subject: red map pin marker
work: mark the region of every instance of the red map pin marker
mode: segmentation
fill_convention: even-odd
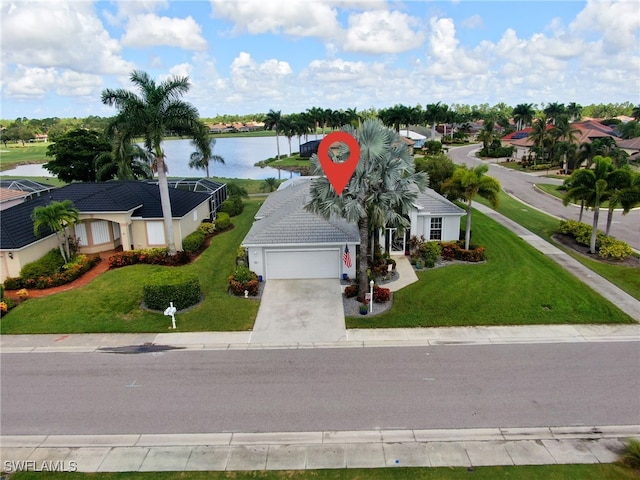
[[[319,145],[317,155],[324,172],[335,191],[337,195],[340,195],[349,181],[360,159],[360,148],[356,139],[347,132],[337,131],[329,134],[325,136]],[[337,163],[331,160],[328,153],[331,145],[337,142],[346,144],[350,151],[349,156],[345,162],[341,163]]]

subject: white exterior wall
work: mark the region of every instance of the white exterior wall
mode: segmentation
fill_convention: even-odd
[[[459,238],[461,216],[427,215],[417,215],[415,218],[415,225],[412,221],[411,230],[411,235],[414,235],[418,237],[423,236],[429,241],[430,233],[431,218],[442,217],[442,241],[457,241]]]

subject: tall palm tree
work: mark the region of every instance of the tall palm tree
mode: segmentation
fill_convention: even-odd
[[[580,132],[580,130],[572,126],[567,116],[562,116],[557,119],[555,126],[548,132],[553,140],[552,143],[552,151],[556,145],[557,146],[559,142],[567,143],[570,145],[577,143]],[[566,154],[567,149],[562,147]],[[554,155],[554,160],[556,159],[556,155]]]
[[[517,104],[513,111],[513,118],[516,123],[517,130],[521,130],[527,126],[531,124],[535,115],[535,111],[532,104],[525,104]]]
[[[447,110],[449,106],[441,105],[441,102],[438,102],[434,104],[427,104],[426,109],[424,113],[424,118],[427,122],[431,124],[431,136],[430,140],[435,140],[436,127],[443,114],[446,106]]]
[[[60,202],[52,202],[45,206],[40,206],[35,208],[32,213],[34,233],[39,236],[43,227],[47,228],[56,233],[59,249],[66,264],[70,261],[70,254],[69,241],[66,229],[79,221],[79,211],[74,206],[71,200],[65,200]]]
[[[488,200],[494,209],[498,207],[499,203],[499,194],[501,190],[501,186],[498,180],[492,177],[485,175],[489,168],[487,164],[481,164],[472,169],[465,166],[458,166],[454,172],[451,178],[443,183],[443,190],[448,196],[463,200],[467,205],[465,240],[465,249],[469,249],[471,229],[472,201],[479,195]]]
[[[388,128],[378,119],[371,119],[363,122],[357,130],[347,125],[344,130],[356,138],[360,147],[360,159],[353,175],[341,195],[336,195],[335,191],[326,177],[322,176],[312,182],[309,202],[305,208],[326,218],[334,216],[341,217],[352,223],[357,224],[360,238],[359,265],[359,297],[363,299],[368,289],[369,244],[372,228],[385,226],[405,228],[409,225],[406,217],[416,198],[418,193],[426,188],[429,177],[423,172],[415,172],[415,166],[406,146],[395,132]],[[311,160],[316,174],[322,175],[322,169],[315,153]]]
[[[550,135],[547,127],[549,122],[546,116],[539,116],[533,123],[533,127],[531,131],[528,136],[541,153],[543,162],[545,161],[546,157],[547,148],[550,142]]]
[[[277,150],[277,159],[280,160],[279,135],[281,131],[281,125],[282,115],[280,110],[276,112],[271,108],[266,115],[264,121],[266,130],[275,130],[276,134]]]
[[[556,102],[548,104],[543,110],[544,115],[548,118],[551,124],[555,125],[557,118],[561,116],[566,114],[566,109],[564,104]]]
[[[213,150],[216,144],[216,139],[209,137],[207,132],[201,132],[201,135],[197,138],[192,140],[192,144],[196,150],[190,155],[189,167],[198,169],[202,169],[206,171],[206,177],[210,179],[210,173],[209,168],[210,162],[214,162],[224,164],[225,162],[223,157],[213,154]]]
[[[594,169],[580,169],[573,172],[572,177],[571,188],[563,195],[563,202],[566,206],[572,199],[584,199],[587,207],[591,207],[594,213],[593,217],[592,232],[590,242],[590,253],[596,253],[597,225],[598,225],[600,205],[606,197],[608,187],[607,178],[609,174],[613,169],[613,165],[609,157],[596,156],[594,159]]]
[[[318,140],[318,128],[324,125],[323,116],[324,118],[324,110],[318,107],[307,108],[307,114],[309,118],[313,121],[314,127],[313,131],[315,134],[315,139]]]
[[[291,140],[297,133],[296,127],[294,119],[292,115],[288,115],[282,117],[279,124],[280,130],[283,134],[283,135],[287,137],[288,141],[289,151],[289,158],[292,154]]]
[[[628,190],[632,185],[633,173],[630,167],[626,166],[625,168],[619,168],[612,171],[607,175],[607,195],[608,207],[605,231],[605,235],[609,235],[615,208],[622,204],[623,201],[628,194]]]
[[[190,104],[181,100],[182,96],[188,92],[190,85],[188,77],[172,77],[158,84],[145,72],[133,71],[130,76],[130,80],[139,90],[139,95],[125,89],[104,89],[101,96],[103,104],[117,107],[118,113],[109,123],[108,132],[126,132],[127,136],[143,136],[145,148],[154,154],[152,169],[158,173],[158,183],[167,243],[170,255],[174,255],[176,251],[168,184],[166,175],[167,171],[162,143],[165,135],[170,131],[196,138],[200,134],[202,126],[197,109]]]
[[[583,107],[575,102],[571,102],[565,107],[565,112],[569,117],[571,122],[579,121],[582,116],[582,111]]]
[[[495,122],[493,116],[486,116],[482,130],[478,132],[477,139],[483,143],[483,150],[488,156],[490,147],[493,142],[497,137],[495,129]]]

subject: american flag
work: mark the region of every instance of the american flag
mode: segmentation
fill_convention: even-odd
[[[347,245],[345,245],[345,249],[343,255],[343,261],[345,265],[347,268],[351,268],[352,266],[352,262],[349,250]]]

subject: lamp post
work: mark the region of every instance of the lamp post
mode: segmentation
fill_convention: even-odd
[[[374,282],[372,279],[369,283],[370,287],[369,309],[369,313],[372,313],[373,296],[373,292]]]

